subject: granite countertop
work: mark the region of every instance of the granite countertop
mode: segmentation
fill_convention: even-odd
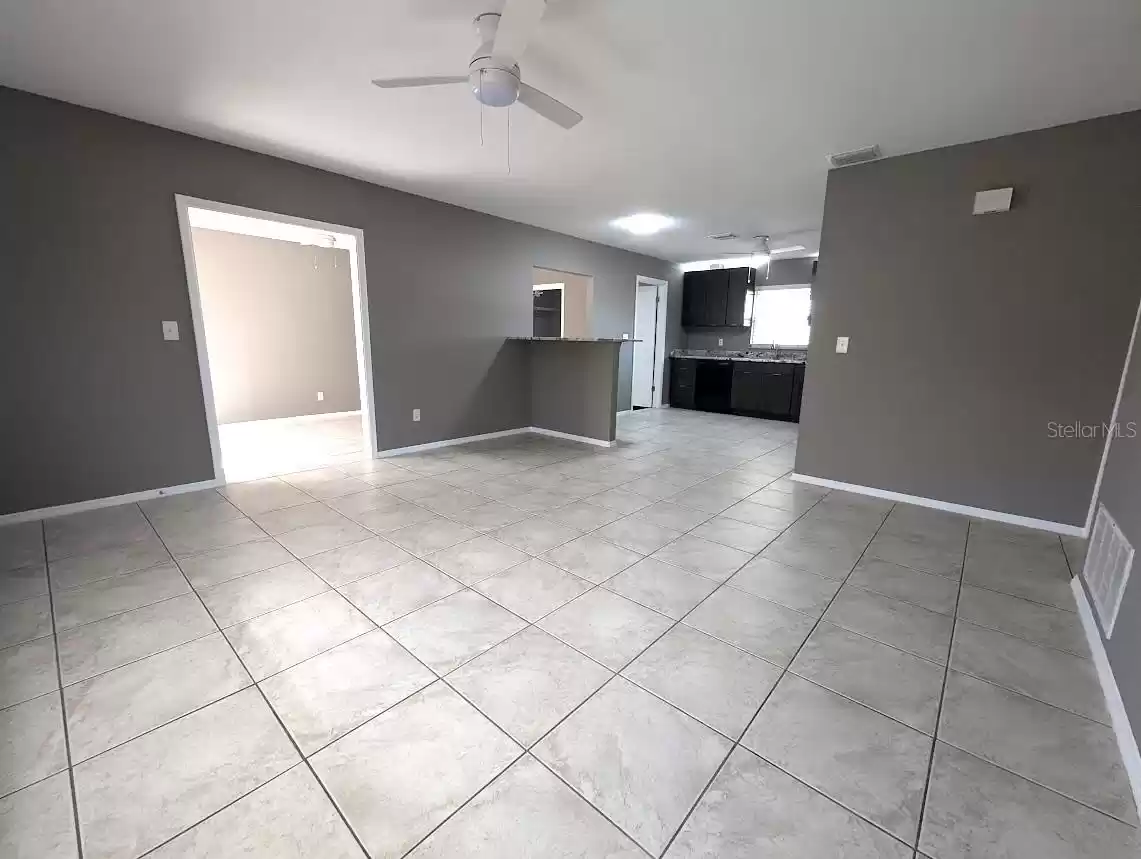
[[[623,338],[587,338],[565,337],[539,337],[531,336],[527,337],[513,336],[506,339],[511,340],[533,341],[554,342],[574,342],[597,343],[626,343],[643,342],[638,340]]]
[[[782,357],[743,354],[738,352],[715,353],[703,352],[696,353],[685,350],[675,350],[671,353],[671,357],[701,360],[725,360],[745,362],[795,364],[806,364],[805,356],[800,355],[780,356]]]

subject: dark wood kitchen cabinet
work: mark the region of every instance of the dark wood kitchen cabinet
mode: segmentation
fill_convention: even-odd
[[[795,384],[795,366],[790,364],[760,363],[760,392],[758,413],[789,419],[793,413],[793,399]]]
[[[742,413],[755,413],[760,411],[761,401],[761,375],[758,364],[752,362],[734,361],[733,370],[731,400],[732,411]]]
[[[710,327],[741,327],[745,325],[744,314],[745,299],[754,282],[754,270],[750,268],[737,268],[687,272],[683,280],[682,325],[687,328]]]
[[[682,408],[693,409],[695,405],[697,359],[671,358],[670,390],[670,407],[675,408]]]
[[[728,401],[728,412],[741,415],[798,421],[805,365],[792,363],[732,360],[731,385]],[[705,359],[672,358],[671,368],[671,407],[724,411],[724,407],[713,408],[707,405],[713,392],[702,390],[702,374],[697,370]],[[725,363],[723,361],[708,361],[708,365]]]

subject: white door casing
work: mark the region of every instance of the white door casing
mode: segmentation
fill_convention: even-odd
[[[637,285],[634,321],[634,332],[631,403],[632,407],[661,407],[663,391],[666,303],[667,283],[640,277]]]

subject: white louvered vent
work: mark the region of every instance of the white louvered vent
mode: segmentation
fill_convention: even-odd
[[[1127,584],[1135,551],[1104,506],[1100,504],[1087,552],[1083,575],[1091,593],[1103,629],[1107,639],[1111,636],[1124,591]]]

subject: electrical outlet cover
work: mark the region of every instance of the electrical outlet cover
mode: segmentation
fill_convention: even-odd
[[[162,321],[162,327],[164,340],[173,341],[179,340],[178,321]]]

